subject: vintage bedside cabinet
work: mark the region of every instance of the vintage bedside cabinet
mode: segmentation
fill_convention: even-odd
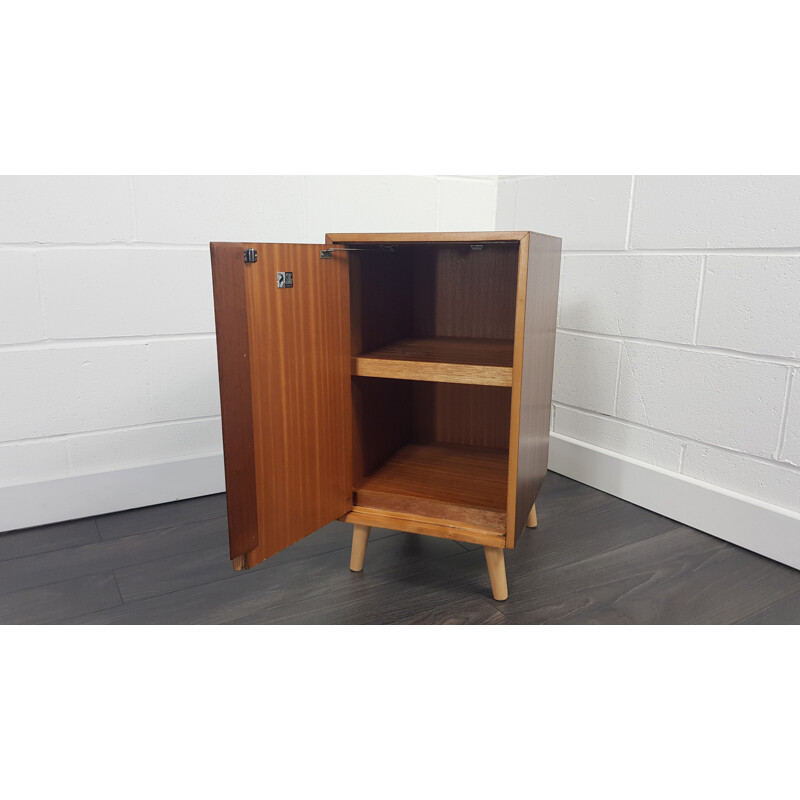
[[[324,245],[269,243],[211,243],[231,560],[235,569],[250,568],[335,519],[354,523],[351,570],[362,570],[371,525],[483,545],[494,599],[507,599],[504,550],[513,549],[525,527],[536,527],[535,503],[547,466],[561,239],[532,232],[329,234]]]

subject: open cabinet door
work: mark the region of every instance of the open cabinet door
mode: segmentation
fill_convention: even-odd
[[[348,266],[343,253],[334,252],[332,258],[320,259],[322,245],[292,244],[211,243],[230,550],[235,567],[252,567],[352,509],[352,466]]]

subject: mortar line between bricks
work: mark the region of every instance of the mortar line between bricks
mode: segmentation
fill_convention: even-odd
[[[629,207],[626,232],[625,247],[626,251],[630,249],[632,222],[634,207],[636,180],[636,175],[631,175],[631,183]]]
[[[563,408],[579,412],[600,420],[620,423],[644,432],[661,434],[686,444],[694,444],[713,449],[725,453],[735,455],[767,465],[779,467],[794,472],[800,472],[800,465],[796,465],[786,461],[779,461],[765,456],[761,456],[700,440],[681,434],[675,433],[659,428],[645,425],[625,418],[602,414],[602,413],[554,400],[554,407]],[[570,435],[556,429],[554,432],[565,436]],[[584,440],[578,440],[590,445],[594,443]],[[602,447],[602,445],[593,445],[597,447]],[[620,452],[619,455],[627,455]]]
[[[102,242],[6,242],[0,243],[0,251],[59,250],[132,250],[183,250],[208,252],[209,243],[186,243],[110,240]]]
[[[107,336],[75,338],[56,338],[16,344],[0,345],[0,354],[12,352],[29,352],[76,349],[90,347],[132,346],[164,341],[213,341],[216,335],[213,331],[193,333],[136,334],[117,336]]]
[[[694,327],[693,334],[692,344],[696,347],[698,343],[701,309],[706,275],[708,256],[704,256],[701,263],[697,297],[696,301]]]
[[[710,255],[769,256],[795,256],[800,255],[800,248],[794,246],[790,247],[769,247],[715,248],[711,247],[691,248],[660,248],[648,249],[642,248],[620,249],[615,248],[611,249],[563,249],[561,254],[571,256],[676,256],[687,255],[691,256]]]
[[[220,414],[214,415],[185,418],[179,418],[149,422],[127,426],[103,428],[72,432],[64,434],[54,434],[4,441],[0,442],[0,446],[25,445],[48,441],[60,441],[107,433],[122,433],[154,428],[177,424],[220,420]],[[192,453],[189,457],[221,454],[221,450]],[[145,464],[152,462],[140,462]]]
[[[784,366],[797,366],[800,362],[800,357],[790,357],[753,353],[709,345],[696,345],[685,342],[676,342],[625,335],[594,332],[571,328],[559,327],[558,332],[594,339],[648,345],[687,352],[720,355],[747,360]]]
[[[775,460],[779,459],[784,449],[791,395],[795,373],[795,368],[790,367],[788,371],[784,401],[777,445],[775,451]]]

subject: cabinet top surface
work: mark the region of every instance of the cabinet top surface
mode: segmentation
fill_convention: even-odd
[[[499,241],[513,242],[520,241],[529,235],[529,231],[490,231],[476,232],[424,232],[380,233],[326,233],[326,241],[334,243],[355,242],[476,242]]]

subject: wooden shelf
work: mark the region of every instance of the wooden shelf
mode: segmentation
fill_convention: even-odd
[[[437,443],[424,445],[414,444],[404,446],[355,488],[355,511],[360,511],[362,507],[417,516],[435,520],[465,523],[495,532],[505,532],[508,479],[508,450]]]
[[[370,352],[361,354],[352,358],[352,374],[360,376],[498,386],[511,386],[512,378],[513,344],[512,340],[443,337],[434,338],[404,339]]]

